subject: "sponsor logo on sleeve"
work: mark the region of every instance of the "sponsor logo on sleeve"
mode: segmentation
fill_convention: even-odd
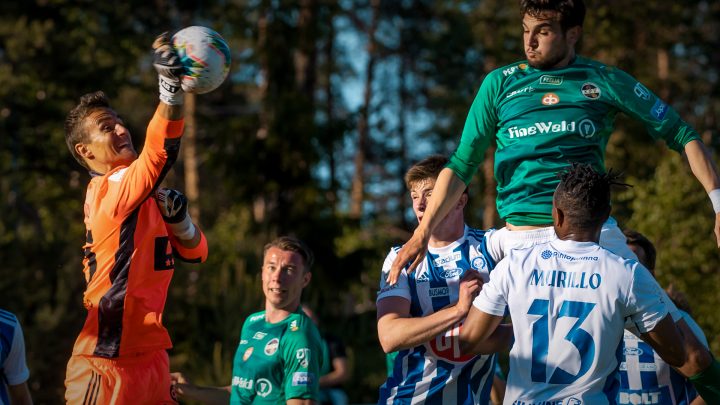
[[[313,383],[314,375],[313,373],[305,372],[294,372],[292,378],[292,386],[307,386]]]
[[[585,82],[581,88],[582,95],[589,99],[598,99],[601,95],[601,90],[596,84],[589,82],[586,83]]]
[[[241,345],[248,344],[248,340],[242,339],[241,340],[239,344]]]
[[[264,350],[265,355],[270,356],[276,353],[277,350],[279,345],[279,339],[277,338],[273,338],[265,345]]]
[[[301,348],[296,351],[296,358],[300,363],[301,367],[307,368],[310,357],[311,351],[309,348]]]
[[[262,378],[257,380],[255,386],[256,394],[261,397],[266,397],[271,393],[273,388],[271,382],[266,379]]]
[[[560,99],[555,93],[547,93],[543,95],[541,100],[543,105],[554,105],[558,103],[559,103]]]
[[[634,92],[637,97],[643,100],[648,100],[651,98],[651,94],[649,90],[642,85],[642,84],[638,82],[635,86],[634,88]]]
[[[539,84],[554,85],[558,86],[562,84],[563,82],[563,76],[544,75],[542,76],[541,76],[539,80]]]
[[[516,71],[518,67],[517,66],[513,66],[503,70],[503,72],[502,72],[504,76],[507,76],[512,74]]]
[[[661,100],[657,100],[655,104],[653,106],[651,110],[651,115],[658,120],[662,120],[665,116],[668,110],[668,105],[666,104]]]

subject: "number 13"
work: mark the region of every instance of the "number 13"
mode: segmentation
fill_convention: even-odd
[[[594,307],[594,303],[575,301],[563,301],[558,314],[558,318],[567,317],[579,318],[564,338],[571,343],[578,349],[581,360],[580,368],[577,374],[573,375],[558,367],[554,371],[548,381],[546,374],[549,346],[549,326],[550,322],[549,315],[549,300],[541,299],[535,299],[528,310],[528,314],[541,316],[533,323],[532,336],[532,355],[531,378],[533,382],[538,382],[556,384],[569,384],[581,377],[588,371],[593,362],[595,354],[595,344],[591,335],[580,327]]]

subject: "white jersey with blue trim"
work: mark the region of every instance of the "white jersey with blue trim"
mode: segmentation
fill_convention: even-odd
[[[488,404],[495,368],[495,355],[473,356],[463,356],[460,351],[458,337],[462,321],[445,333],[420,346],[399,351],[389,378],[381,388],[378,404]],[[429,247],[425,260],[409,275],[403,269],[396,284],[388,285],[385,279],[400,247],[392,248],[384,263],[377,301],[390,297],[401,297],[409,300],[411,317],[423,317],[431,314],[457,302],[459,295],[459,281],[467,271],[478,271],[486,282],[489,278],[489,272],[495,267],[495,260],[488,251],[487,239],[494,231],[483,231],[465,226],[464,237],[442,248]]]
[[[688,380],[669,365],[646,343],[629,331],[625,331],[623,342],[623,355],[619,368],[621,385],[618,397],[618,404],[632,404],[689,405],[697,396],[697,392]],[[685,311],[680,311],[683,318],[701,343],[708,347],[707,340],[704,334],[695,321]]]
[[[510,366],[504,403],[516,405],[549,404],[593,405],[614,404],[619,387],[617,371],[625,319],[629,317],[641,334],[650,331],[668,314],[661,289],[646,269],[636,261],[622,258],[592,242],[577,242],[560,239],[528,248],[513,250],[499,263],[473,304],[478,310],[500,317],[509,309],[513,325],[515,342],[510,352]]]
[[[6,384],[13,385],[17,385],[26,381],[30,375],[25,360],[25,352],[24,341],[21,327],[15,315],[10,312],[0,309],[0,405],[5,405],[10,403]]]

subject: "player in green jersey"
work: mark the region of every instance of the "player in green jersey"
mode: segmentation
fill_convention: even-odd
[[[233,404],[278,404],[283,403],[295,405],[315,404],[318,399],[319,387],[318,383],[324,355],[323,344],[319,333],[313,322],[305,314],[300,307],[302,289],[310,283],[313,255],[303,242],[293,237],[279,237],[265,246],[262,273],[262,281],[265,298],[265,310],[250,315],[244,323],[234,361],[231,386],[222,387],[203,387],[189,383],[185,377],[178,373],[174,373],[175,387],[180,398],[196,400],[206,403]]]
[[[569,162],[587,163],[604,172],[604,154],[616,114],[622,112],[643,123],[652,137],[664,141],[674,150],[686,153],[693,173],[709,194],[715,210],[715,235],[720,240],[720,178],[708,151],[695,130],[682,120],[675,111],[631,76],[616,68],[576,55],[575,46],[581,36],[585,10],[582,0],[521,0],[526,60],[492,71],[485,78],[468,114],[459,145],[446,168],[440,173],[435,186],[433,197],[412,237],[399,252],[390,272],[389,280],[394,283],[405,264],[412,262],[410,271],[424,258],[430,234],[459,199],[481,162],[488,146],[493,138],[497,143],[494,172],[498,185],[497,208],[502,219],[506,221],[506,235],[513,240],[533,237],[538,228],[550,229],[553,192],[559,181],[555,174],[568,167]],[[623,256],[629,252],[624,237],[612,218],[603,228],[600,244]],[[532,231],[528,234],[512,232],[519,230]]]

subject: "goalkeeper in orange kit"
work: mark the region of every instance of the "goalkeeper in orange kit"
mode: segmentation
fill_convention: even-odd
[[[161,322],[169,284],[173,275],[175,258],[191,262],[203,262],[207,256],[207,243],[203,234],[187,214],[187,199],[175,190],[159,189],[159,185],[177,158],[183,127],[183,94],[180,84],[181,65],[164,33],[154,43],[154,65],[159,74],[160,103],[148,127],[144,146],[139,156],[134,147],[129,132],[102,92],[86,94],[68,115],[65,125],[67,145],[73,155],[91,174],[84,206],[86,231],[83,270],[87,284],[83,300],[87,313],[86,321],[77,339],[67,367],[65,400],[72,404],[174,404],[175,400],[171,388],[167,350],[172,346],[168,333]]]

